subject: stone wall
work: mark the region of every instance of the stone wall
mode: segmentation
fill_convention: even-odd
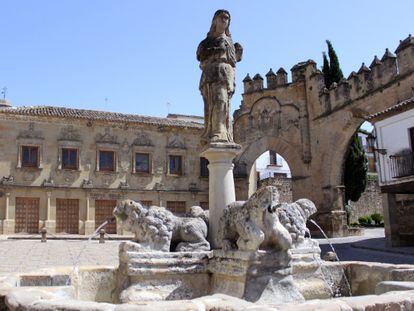
[[[280,196],[280,201],[282,202],[286,202],[291,203],[292,201],[292,182],[290,178],[282,177],[271,177],[259,181],[258,184],[258,188],[271,185],[276,187],[278,189]]]
[[[378,182],[377,176],[369,176],[366,189],[357,202],[351,202],[351,210],[350,223],[357,222],[359,217],[370,215],[376,213],[383,214],[382,201],[380,190]],[[258,188],[264,186],[271,185],[276,186],[279,191],[280,195],[280,202],[292,202],[292,181],[290,178],[278,177],[264,179],[258,182]]]
[[[350,215],[350,220],[349,218],[350,223],[358,222],[358,218],[361,217],[370,215],[374,213],[378,213],[383,215],[382,201],[380,189],[377,176],[373,175],[374,176],[368,176],[368,180],[366,189],[364,193],[362,194],[360,199],[356,202],[351,202],[350,207],[351,212]]]

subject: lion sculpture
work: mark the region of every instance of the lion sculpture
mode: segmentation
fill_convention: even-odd
[[[310,216],[314,214],[317,210],[315,204],[311,200],[307,199],[300,199],[292,203],[281,203],[276,207],[276,211],[278,215],[279,220],[282,224],[289,232],[292,238],[293,243],[295,247],[299,246],[305,241],[305,237],[308,236],[310,237],[310,230],[306,227],[306,223]]]
[[[208,231],[208,217],[201,207],[193,206],[190,210],[189,217],[178,217],[163,207],[153,206],[148,207],[138,202],[131,200],[124,200],[114,208],[113,214],[118,220],[121,226],[126,230],[131,232],[135,235],[134,239],[142,249],[169,252],[172,248],[176,251],[206,251],[210,250],[210,244],[206,239]]]
[[[222,248],[226,250],[238,249],[244,251],[255,251],[259,249],[269,249],[286,250],[292,247],[292,238],[288,231],[280,222],[277,214],[275,210],[279,202],[279,194],[276,188],[272,186],[266,186],[258,190],[246,201],[237,201],[228,205],[225,209],[223,215],[220,220],[220,228],[219,235],[223,241]]]

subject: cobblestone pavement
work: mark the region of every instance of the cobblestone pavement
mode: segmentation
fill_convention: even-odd
[[[77,260],[80,265],[118,265],[118,246],[121,241],[108,241],[104,244],[100,244],[94,240],[89,242],[86,240],[49,240],[45,243],[41,243],[40,240],[0,240],[0,274],[6,274],[12,272],[29,272],[35,270],[56,266],[73,266]]]
[[[0,238],[0,275],[15,272],[28,272],[44,268],[63,266],[68,266],[73,267],[75,262],[78,261],[80,265],[107,265],[116,266],[118,263],[118,248],[120,241],[107,241],[103,244],[99,244],[95,239],[89,242],[86,240],[49,240],[45,243],[41,243],[40,240],[5,240]],[[350,260],[371,261],[400,264],[414,264],[414,255],[410,254],[393,253],[393,249],[387,249],[387,251],[383,251],[364,248],[364,244],[373,248],[379,245],[379,240],[384,238],[384,233],[383,229],[366,229],[364,236],[358,236],[342,238],[335,238],[330,240],[333,244],[340,259],[344,261]],[[322,239],[318,239],[323,254],[331,249],[326,240]]]

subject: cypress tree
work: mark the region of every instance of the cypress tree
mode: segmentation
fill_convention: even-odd
[[[350,144],[348,148],[348,153],[346,157],[344,171],[345,199],[347,203],[350,200],[356,202],[361,196],[361,195],[365,190],[367,182],[367,161],[363,147],[360,140],[358,136],[358,132],[356,132],[352,138]]]
[[[327,56],[325,52],[323,52],[323,64],[322,71],[324,78],[325,85],[328,89],[329,88],[331,84],[330,77],[330,69],[329,62]]]
[[[338,83],[342,78],[343,80],[343,74],[339,64],[339,61],[336,53],[330,41],[326,39],[326,42],[328,46],[328,52],[330,63],[330,70],[329,74],[330,80],[331,83],[336,82]]]

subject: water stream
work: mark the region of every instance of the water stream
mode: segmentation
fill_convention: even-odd
[[[322,234],[328,243],[331,249],[335,255],[336,259],[341,267],[343,278],[345,281],[349,295],[350,296],[352,296],[352,293],[350,284],[347,277],[343,266],[335,250],[335,249],[330,240],[327,236],[323,230],[314,220],[310,219],[309,220],[310,222],[318,228],[318,229]]]
[[[75,284],[69,284],[72,280],[76,280],[76,282],[79,282],[79,264],[80,258],[83,253],[94,237],[98,235],[99,234],[101,229],[105,227],[107,224],[111,222],[111,219],[107,219],[109,220],[104,221],[88,238],[84,243],[83,246],[75,258],[73,257],[72,256],[73,267],[71,275],[67,282],[66,286],[73,285]],[[75,296],[78,296],[77,292]]]

